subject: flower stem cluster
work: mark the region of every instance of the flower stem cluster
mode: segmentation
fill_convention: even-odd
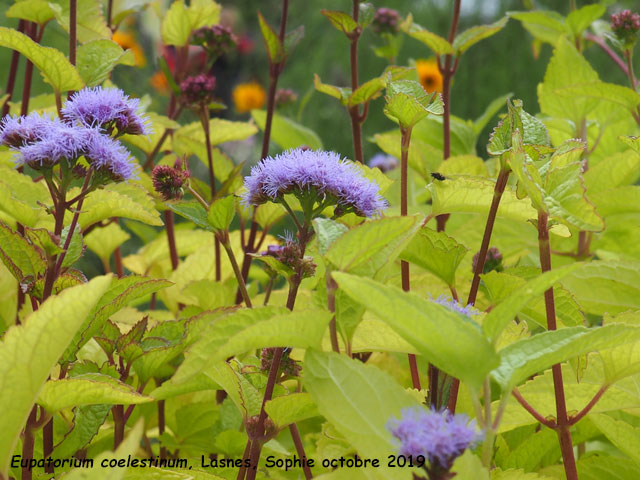
[[[61,110],[62,120],[44,114],[32,113],[28,116],[16,117],[6,116],[0,124],[0,144],[8,146],[17,152],[16,160],[19,165],[27,165],[46,174],[56,165],[60,164],[64,171],[79,173],[86,170],[83,168],[75,168],[81,157],[85,159],[89,168],[93,170],[92,187],[111,181],[120,181],[132,179],[136,176],[136,165],[126,148],[115,137],[124,134],[138,135],[148,132],[145,118],[137,113],[138,99],[130,99],[120,90],[98,88],[84,88],[75,93]]]
[[[634,13],[629,10],[624,10],[619,13],[611,15],[611,28],[618,39],[622,43],[625,50],[631,50],[637,40],[640,29],[640,14]]]
[[[300,276],[300,280],[314,275],[316,269],[316,265],[313,261],[313,257],[305,256],[303,248],[296,240],[291,239],[286,241],[284,245],[269,245],[266,251],[261,254],[264,256],[271,256],[290,268]]]
[[[296,149],[287,151],[275,157],[268,157],[251,169],[251,175],[245,178],[246,193],[243,200],[246,205],[258,205],[269,201],[283,203],[288,208],[284,195],[293,194],[300,202],[307,224],[329,206],[334,206],[334,218],[350,212],[360,216],[370,217],[378,214],[387,207],[385,200],[380,196],[378,185],[363,176],[360,169],[352,162],[343,159],[337,154],[333,152]]]
[[[457,414],[453,415],[446,410],[441,412],[434,410],[426,411],[418,406],[417,408],[403,410],[401,419],[391,419],[386,426],[400,442],[399,454],[407,456],[422,456],[429,461],[429,465],[425,467],[431,479],[447,478],[446,474],[452,466],[455,459],[459,456],[468,448],[475,446],[484,436],[475,429],[475,420],[470,422],[466,415]]]

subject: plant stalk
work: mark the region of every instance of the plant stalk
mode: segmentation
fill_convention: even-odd
[[[2,108],[1,116],[3,117],[8,114],[10,109],[9,102],[11,101],[15,85],[20,56],[20,53],[15,49],[12,54],[8,77],[5,92],[8,96]],[[24,33],[26,24],[26,20],[20,19],[18,23],[17,31],[20,33]]]
[[[408,212],[408,156],[412,130],[409,126],[408,128],[401,128],[401,216],[406,216]],[[413,388],[420,390],[421,387],[416,355],[412,354],[408,354],[408,358],[412,381]],[[410,278],[409,263],[403,260],[401,263],[401,269],[402,287],[405,292],[410,291]],[[438,398],[432,394],[434,393],[430,391],[431,398]]]
[[[578,478],[570,429],[571,425],[568,418],[567,413],[561,365],[556,363],[552,368],[556,404],[557,422],[557,431],[563,458],[564,469],[568,480],[577,480]],[[542,273],[544,273],[551,270],[551,256],[549,239],[548,216],[545,212],[539,211],[538,216],[538,236],[540,260]],[[554,296],[553,288],[549,288],[544,295],[548,329],[549,331],[556,330],[556,320]]]
[[[354,159],[358,162],[363,163],[362,136],[362,123],[363,119],[360,113],[360,108],[358,104],[348,109],[351,120],[354,149]],[[358,74],[358,42],[361,34],[360,27],[357,27],[355,31],[350,36],[350,62],[351,84],[352,92],[356,91],[359,85]],[[352,18],[357,24],[359,17],[359,8],[360,0],[353,0]]]

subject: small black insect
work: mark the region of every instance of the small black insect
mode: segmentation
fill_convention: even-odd
[[[445,180],[448,177],[446,177],[440,173],[436,172],[432,172],[431,175],[434,179],[441,181]]]

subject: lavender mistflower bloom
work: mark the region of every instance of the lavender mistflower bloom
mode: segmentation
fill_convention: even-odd
[[[56,164],[65,159],[71,162],[75,162],[78,157],[82,155],[89,139],[89,134],[86,128],[64,124],[60,122],[52,122],[46,129],[41,139],[18,148],[18,154],[16,158],[18,164],[25,164],[35,169],[46,167],[51,167]]]
[[[381,153],[378,153],[369,160],[368,165],[371,168],[377,168],[384,172],[392,170],[398,167],[398,159],[392,156]]]
[[[128,180],[137,178],[136,167],[128,151],[120,142],[102,134],[98,130],[87,129],[88,135],[88,140],[85,148],[84,155],[87,160],[97,172],[106,174],[112,179],[116,181]]]
[[[457,312],[470,317],[479,313],[476,309],[474,309],[472,303],[464,307],[457,301],[453,299],[450,299],[444,295],[442,295],[435,299],[431,298],[431,301],[438,304],[446,307],[453,311]]]
[[[300,196],[310,193],[315,193],[318,202],[328,205],[336,205],[336,211],[338,215],[352,211],[358,215],[370,217],[378,214],[387,206],[385,200],[380,196],[378,184],[364,177],[354,163],[341,158],[339,154],[334,152],[293,149],[273,157],[268,157],[252,168],[251,175],[245,178],[246,193],[243,200],[246,205],[257,205],[270,201],[280,201],[285,194],[292,193]]]
[[[447,411],[438,412],[434,410],[428,411],[418,407],[403,410],[401,419],[392,419],[388,422],[387,427],[400,443],[399,453],[406,456],[424,456],[429,462],[428,472],[437,478],[436,474],[450,469],[455,459],[463,453],[467,448],[475,446],[484,436],[475,429],[475,420],[469,422],[468,416],[459,414],[453,415]]]
[[[48,136],[50,132],[60,126],[60,122],[57,118],[53,119],[48,114],[40,115],[34,112],[26,116],[17,117],[6,115],[0,124],[0,144],[16,148],[22,147],[39,141]]]
[[[100,87],[85,88],[75,93],[62,110],[63,117],[68,121],[73,123],[77,122],[88,127],[96,127],[108,130],[115,127],[119,134],[130,134],[137,135],[150,133],[147,125],[148,119],[137,112],[139,105],[139,99],[129,98],[121,89],[104,89]]]

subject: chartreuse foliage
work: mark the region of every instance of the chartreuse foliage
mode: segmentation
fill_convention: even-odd
[[[76,28],[72,28],[70,1],[21,0],[6,6],[6,18],[35,23],[24,31],[0,26],[0,45],[31,61],[50,91],[30,99],[29,112],[56,114],[70,93],[86,87],[114,87],[113,69],[135,68],[134,48],[125,49],[111,38],[134,12],[155,20],[137,33],[161,42],[163,70],[172,96],[170,111],[153,111],[160,102],[150,95],[139,99],[150,128],[148,135],[125,134],[106,124],[102,129],[131,148],[137,178],[82,190],[82,169],[68,170],[64,160],[49,170],[36,162],[16,170],[9,146],[0,149],[0,478],[236,479],[238,467],[199,467],[201,460],[242,459],[249,439],[265,445],[256,478],[301,479],[301,469],[265,468],[266,455],[283,461],[299,454],[288,427],[295,423],[315,477],[330,479],[409,479],[426,473],[418,468],[390,468],[387,458],[400,450],[388,426],[408,408],[427,408],[426,401],[445,407],[455,378],[461,380],[456,410],[469,416],[485,434],[481,446],[466,450],[450,467],[460,480],[527,480],[565,478],[557,432],[546,426],[556,423],[557,379],[560,371],[573,446],[581,445],[577,468],[580,479],[637,479],[640,465],[640,272],[640,95],[634,86],[606,82],[582,54],[594,39],[615,49],[624,45],[603,24],[609,1],[577,6],[565,17],[551,10],[513,11],[449,37],[421,26],[438,23],[402,11],[397,17],[360,1],[358,14],[326,9],[319,18],[344,47],[368,55],[367,41],[384,26],[387,45],[373,50],[390,64],[352,85],[347,72],[319,71],[295,89],[305,94],[293,117],[288,106],[253,111],[243,119],[231,110],[200,119],[179,90],[187,75],[209,72],[212,62],[195,43],[202,27],[229,23],[220,5],[212,0],[157,2],[142,0],[108,2],[76,1]],[[269,153],[342,144],[307,128],[313,92],[314,116],[323,102],[339,101],[370,144],[399,159],[409,131],[408,216],[396,216],[401,202],[399,173],[355,164],[354,172],[376,183],[390,207],[375,218],[342,215],[327,192],[318,211],[301,221],[301,213],[316,190],[278,191],[283,201],[244,206],[243,177],[256,162],[255,146],[269,130]],[[425,92],[412,65],[393,65],[404,38],[455,69],[466,53],[503,29],[510,17],[532,37],[534,54],[546,43],[552,54],[536,92],[540,112],[519,100],[528,92],[495,92],[478,118],[443,117],[445,104],[441,94]],[[280,34],[277,10],[250,12],[264,41],[253,53],[264,56],[270,72],[252,72],[257,77],[284,80],[289,65],[306,59],[293,49],[305,33],[303,25]],[[42,458],[45,444],[56,458],[94,458],[94,468],[34,470],[30,477],[11,465],[13,455]],[[100,468],[100,460],[130,457],[186,458],[188,467]],[[474,306],[466,304],[483,235],[489,240],[491,267],[482,273]],[[356,458],[380,460],[380,468],[353,469],[322,466],[323,460]],[[539,218],[549,219],[551,268],[542,274],[540,256],[547,232],[537,232]],[[154,165],[169,169],[175,198],[161,197]],[[21,67],[13,95],[0,95],[12,114],[20,112]],[[76,64],[48,42],[66,46],[72,29],[77,33]],[[265,400],[272,357],[283,348],[271,398]],[[421,391],[407,366],[407,354],[416,355]],[[254,429],[263,406],[268,419],[265,437]],[[385,115],[397,125],[379,132],[372,125]],[[245,53],[234,53],[215,67],[247,61]],[[495,209],[498,172],[509,175]],[[444,231],[436,231],[433,217],[450,214]],[[215,189],[201,175],[212,160]],[[553,293],[556,329],[550,328],[549,294]],[[128,70],[144,90],[146,71]],[[402,281],[401,261],[411,263],[409,282]],[[629,51],[620,50],[618,65],[634,62]],[[45,440],[42,428],[53,421],[53,441]],[[497,216],[492,231],[484,233],[490,210]],[[487,145],[477,143],[490,124],[494,126]],[[437,370],[441,398],[430,393]],[[540,416],[534,417],[514,397],[523,398]],[[56,24],[57,32],[33,36],[49,24]],[[459,113],[454,84],[451,107]],[[213,98],[222,97],[221,75]],[[251,302],[241,302],[242,284]]]

